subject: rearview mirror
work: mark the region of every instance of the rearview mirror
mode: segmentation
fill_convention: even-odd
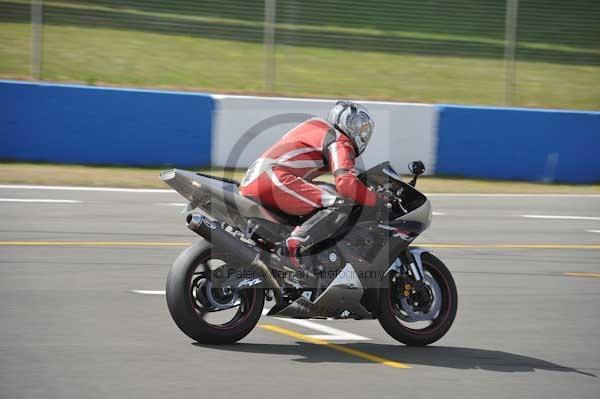
[[[414,176],[418,176],[424,173],[426,168],[425,167],[424,163],[422,161],[418,160],[419,161],[413,161],[408,164],[408,168],[410,171]]]

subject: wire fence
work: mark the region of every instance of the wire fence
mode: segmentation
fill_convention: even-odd
[[[600,3],[596,0],[452,0],[383,0],[376,2],[353,0],[167,0],[0,0],[0,76],[106,84],[178,88],[235,93],[250,93],[323,97],[346,97],[411,101],[600,109]]]

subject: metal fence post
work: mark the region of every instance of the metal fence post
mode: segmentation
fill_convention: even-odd
[[[31,43],[32,49],[31,74],[33,79],[40,80],[42,72],[42,41],[43,5],[43,0],[31,0],[31,18],[32,34]]]
[[[276,9],[276,0],[265,0],[264,32],[265,62],[265,86],[268,91],[272,91],[274,86],[275,76],[275,56],[274,52],[275,40],[275,31]]]
[[[507,0],[506,6],[505,29],[505,50],[504,54],[505,68],[505,105],[513,105],[516,87],[516,64],[515,60],[516,54],[517,30],[518,8],[518,0]]]

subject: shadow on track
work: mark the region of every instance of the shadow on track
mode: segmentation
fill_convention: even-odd
[[[419,365],[457,369],[477,369],[500,372],[533,372],[537,370],[543,370],[575,373],[597,378],[596,375],[540,359],[500,351],[470,348],[433,346],[420,348],[383,344],[365,343],[351,343],[343,345],[349,348],[373,354],[411,365]],[[341,353],[326,347],[302,342],[292,345],[280,345],[241,343],[233,345],[217,346],[203,345],[193,342],[194,346],[218,350],[251,353],[286,355],[296,355],[301,357],[293,360],[298,362],[307,363],[335,362],[342,363],[372,363],[356,357]]]

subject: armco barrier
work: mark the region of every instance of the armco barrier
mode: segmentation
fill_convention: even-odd
[[[318,100],[238,96],[215,96],[215,129],[213,135],[213,152],[212,158],[214,166],[247,167],[288,130],[298,123],[312,116],[326,117],[336,100]],[[421,159],[426,163],[428,175],[435,171],[436,127],[436,108],[430,105],[361,101],[375,117],[376,132],[361,159],[366,167],[389,160],[402,172],[407,172],[406,164],[412,160]]]
[[[494,108],[450,106],[439,106],[437,164],[436,173],[441,174],[483,178],[588,183],[600,181],[600,112],[578,112],[524,109]]]
[[[7,81],[0,81],[0,159],[65,163],[100,164],[201,166],[210,165],[213,100],[209,95],[189,93],[120,89]]]

